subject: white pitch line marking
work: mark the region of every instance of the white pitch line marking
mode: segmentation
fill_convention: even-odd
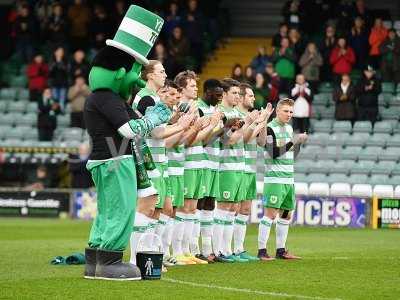
[[[217,289],[235,292],[239,292],[243,293],[261,295],[265,295],[278,297],[289,298],[303,299],[314,300],[343,300],[339,298],[326,298],[324,297],[312,296],[296,295],[276,292],[272,292],[255,290],[238,288],[221,286],[210,284],[203,284],[197,283],[178,280],[165,277],[161,280],[173,283],[183,284],[195,287],[200,287],[212,289]]]

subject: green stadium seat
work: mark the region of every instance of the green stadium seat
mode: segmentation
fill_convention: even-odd
[[[342,159],[352,160],[356,160],[357,159],[360,152],[361,152],[362,148],[361,146],[348,146],[344,148],[342,152]]]
[[[393,126],[391,122],[385,121],[379,121],[374,124],[374,130],[373,128],[374,133],[387,133],[391,134],[393,130]]]
[[[353,133],[363,132],[370,133],[372,132],[372,123],[369,121],[356,121],[354,124],[353,129]]]
[[[329,160],[327,159],[335,160],[341,157],[341,154],[343,150],[342,146],[330,145],[331,146],[326,146],[323,150],[318,153],[318,159],[322,159]]]
[[[6,138],[2,143],[2,145],[9,147],[19,147],[23,146],[23,144],[22,140],[14,138]]]
[[[318,93],[320,94],[315,94],[313,100],[313,105],[329,106],[332,95],[327,93]]]
[[[399,120],[400,112],[400,107],[398,107],[392,106],[394,107],[384,108],[378,112],[380,113],[379,114],[383,121],[384,120]]]
[[[389,184],[396,186],[400,184],[400,177],[398,174],[397,176],[393,176],[389,177],[388,181],[388,185]]]
[[[375,165],[375,161],[373,160],[359,160],[357,163],[353,164],[352,168],[350,171],[351,174],[370,174],[373,169]]]
[[[325,119],[334,119],[335,109],[335,107],[333,106],[329,106],[331,107],[328,107],[319,112],[320,118]]]
[[[327,181],[329,184],[338,183],[348,183],[349,179],[349,178],[346,174],[340,173],[332,173],[327,177]]]
[[[61,135],[64,141],[80,141],[83,134],[83,130],[81,128],[67,127],[69,128],[64,128],[64,129]]]
[[[305,173],[295,172],[294,176],[295,182],[308,182],[307,179],[307,175]]]
[[[371,184],[372,185],[380,185],[389,184],[389,177],[388,175],[378,174],[372,174],[368,179],[367,183]]]
[[[307,173],[311,165],[312,166],[314,163],[314,161],[310,160],[297,160],[295,163],[294,170],[295,168],[295,172],[306,173]]]
[[[57,127],[63,128],[71,126],[70,125],[70,115],[68,114],[64,114],[66,115],[58,115],[57,118]]]
[[[394,93],[395,89],[395,86],[393,82],[382,82],[382,92],[385,93]]]
[[[7,110],[8,102],[3,100],[0,100],[0,115],[6,112],[7,112]]]
[[[396,124],[394,124],[393,131],[394,134],[400,134],[400,122],[396,122]]]
[[[2,114],[0,120],[0,125],[7,125],[12,126],[12,125],[14,121],[14,114],[6,113],[8,114]]]
[[[346,159],[347,160],[342,159],[344,160],[339,160],[332,166],[331,171],[333,173],[339,173],[348,174],[353,167],[354,163],[355,164],[354,160],[350,160]]]
[[[400,148],[398,147],[387,147],[382,153],[382,151],[378,153],[379,159],[380,160],[388,160],[394,162],[398,161],[400,157]]]
[[[318,89],[320,93],[331,93],[333,91],[333,87],[331,82],[323,82],[320,84]]]
[[[38,118],[37,114],[32,113],[28,113],[26,114],[21,116],[21,117],[18,122],[18,126],[19,125],[29,126],[34,127],[32,126],[36,127],[37,123],[37,118]]]
[[[396,164],[392,161],[380,161],[376,163],[372,171],[371,170],[371,174],[381,174],[390,175]]]
[[[372,146],[371,147],[367,147],[361,150],[358,157],[361,160],[371,160],[376,161],[380,152],[382,152],[382,147]]]
[[[312,122],[312,127],[314,132],[321,132],[330,133],[332,129],[333,120],[320,120],[320,121],[316,121]]]
[[[366,146],[378,146],[385,147],[389,141],[393,139],[391,135],[387,133],[375,133],[368,138],[365,143]],[[399,141],[399,147],[400,145],[400,139]]]
[[[302,147],[298,156],[297,159],[308,159],[312,160],[316,159],[317,155],[324,149],[320,146],[316,145],[309,145],[305,147]]]
[[[392,136],[388,136],[391,137],[387,139],[386,143],[386,147],[400,147],[400,133],[397,133]]]
[[[14,88],[4,88],[0,90],[0,99],[12,99],[12,100],[16,99],[17,90]]]
[[[23,89],[19,89],[17,93],[17,98],[20,102],[22,100],[24,101],[28,101],[29,99],[29,90],[27,89],[21,88]]]
[[[394,164],[392,171],[392,175],[400,175],[400,163],[395,163],[397,164]],[[400,183],[399,184],[400,186]]]
[[[381,106],[388,107],[390,101],[393,96],[391,93],[382,93],[378,95],[378,105]]]
[[[366,143],[366,141],[370,139],[370,134],[366,132],[362,132],[358,133],[353,133],[346,142],[346,145],[349,146],[361,146],[363,147]]]
[[[27,105],[26,112],[31,113],[37,113],[38,111],[38,104],[35,102],[29,102]]]
[[[307,141],[307,144],[312,145],[320,145],[322,146],[326,145],[327,141],[329,137],[329,134],[327,133],[315,133],[310,135]]]
[[[4,138],[7,139],[21,139],[22,141],[24,133],[24,129],[20,127],[13,127],[7,132],[5,134]]]
[[[337,132],[330,135],[329,134],[329,138],[327,141],[327,145],[336,146],[345,146],[347,142],[350,138],[350,134],[345,132]]]
[[[324,173],[311,173],[306,177],[306,181],[307,183],[320,182],[327,182],[327,180],[328,176]]]
[[[318,160],[318,161],[309,166],[308,172],[311,173],[322,173],[326,174],[330,172],[331,169],[335,163],[334,160]]]
[[[351,174],[348,178],[348,182],[351,184],[366,184],[368,180],[368,178],[367,174]]]
[[[400,106],[400,95],[396,95],[398,96],[394,96],[390,98],[389,102],[389,106],[391,107],[396,106]]]
[[[12,76],[11,80],[10,81],[10,86],[13,87],[20,88],[24,88],[26,87],[28,83],[26,75],[18,75],[16,76]]]
[[[332,126],[333,132],[350,133],[352,132],[352,125],[350,121],[337,121],[333,123],[333,128]]]
[[[12,101],[14,102],[10,102],[7,109],[10,113],[12,112],[25,113],[27,104],[27,102],[23,101]]]
[[[7,131],[8,132],[12,127],[12,126],[8,124],[4,124],[6,125],[0,125],[0,139],[4,138]],[[1,117],[0,119],[1,121]]]
[[[38,132],[37,128],[34,128],[26,132],[24,132],[24,139],[27,140],[36,140],[37,142],[38,138]]]

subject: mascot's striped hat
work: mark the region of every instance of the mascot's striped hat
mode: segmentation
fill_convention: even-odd
[[[112,40],[108,39],[106,45],[115,47],[135,57],[135,59],[141,64],[146,65],[150,62],[146,58],[154,44],[160,32],[164,22],[162,18],[155,14],[136,5],[131,5],[129,8],[116,33]]]

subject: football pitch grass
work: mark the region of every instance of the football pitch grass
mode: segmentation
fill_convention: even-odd
[[[82,252],[85,246],[90,226],[89,222],[66,220],[0,218],[0,299],[182,299],[186,300],[193,299],[308,299],[312,300],[345,299],[400,299],[400,230],[382,230],[335,228],[309,228],[294,227],[290,230],[288,244],[290,251],[304,258],[297,261],[283,261],[187,266],[169,268],[160,281],[114,282],[82,279],[83,266],[50,265],[50,260],[57,255],[67,256],[74,252]],[[257,226],[250,225],[246,241],[247,249],[254,254],[257,248]],[[269,252],[273,254],[275,235],[272,230],[270,241]]]

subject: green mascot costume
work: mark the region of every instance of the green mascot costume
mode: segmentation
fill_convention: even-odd
[[[172,112],[162,103],[147,109],[145,117],[138,118],[126,102],[131,95],[133,87],[142,85],[139,79],[142,64],[148,64],[146,57],[151,49],[163,25],[163,20],[156,15],[140,7],[132,5],[128,10],[113,40],[106,40],[107,46],[98,52],[93,61],[89,77],[89,84],[93,93],[87,99],[84,110],[84,116],[88,132],[92,142],[92,151],[87,166],[93,178],[97,191],[97,215],[92,226],[88,243],[89,247],[85,249],[86,264],[84,278],[115,280],[141,280],[140,271],[135,265],[122,262],[123,252],[129,241],[134,222],[137,194],[137,179],[130,139],[135,139],[139,136],[148,136],[153,128],[168,121]]]

